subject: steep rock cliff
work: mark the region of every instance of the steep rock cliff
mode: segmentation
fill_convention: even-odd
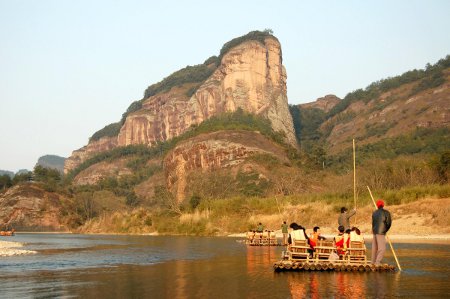
[[[65,167],[66,173],[80,164],[94,154],[118,146],[124,146],[132,144],[146,144],[150,146],[159,141],[168,140],[183,133],[193,125],[198,124],[211,117],[227,111],[233,112],[239,108],[244,110],[270,119],[273,129],[284,133],[286,142],[296,147],[296,142],[292,120],[288,107],[286,91],[286,72],[282,63],[281,46],[277,39],[269,36],[265,38],[264,43],[254,40],[244,42],[232,48],[223,56],[220,64],[210,77],[202,84],[190,98],[186,96],[186,86],[175,87],[168,91],[151,96],[144,101],[141,109],[128,115],[117,137],[105,137],[73,152],[72,156],[67,161]]]
[[[257,132],[241,131],[223,131],[206,134],[203,134],[181,143],[174,149],[167,154],[164,160],[164,167],[166,175],[166,184],[170,190],[174,193],[179,202],[184,201],[188,180],[188,174],[193,171],[201,171],[205,172],[212,171],[222,168],[229,168],[241,164],[248,157],[255,154],[269,154],[277,158],[282,161],[287,162],[288,160],[284,151],[281,147],[275,144]]]
[[[117,146],[117,137],[104,137],[99,140],[90,142],[89,144],[77,150],[73,151],[71,156],[65,160],[64,169],[64,173],[68,173],[71,170],[75,168],[82,163],[95,154],[100,152],[110,150]]]
[[[47,192],[36,185],[32,183],[24,183],[11,188],[5,193],[0,195],[0,218],[3,222],[2,224],[7,225],[14,228],[18,231],[67,231],[68,229],[65,224],[61,221],[61,196],[55,193]]]

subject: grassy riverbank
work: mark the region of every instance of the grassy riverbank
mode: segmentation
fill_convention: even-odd
[[[237,197],[224,199],[204,200],[194,209],[186,208],[178,212],[169,210],[141,208],[127,211],[104,214],[88,221],[77,231],[84,233],[174,234],[191,235],[226,235],[243,232],[255,228],[258,222],[262,222],[267,229],[278,230],[282,221],[296,222],[310,229],[317,225],[321,227],[323,232],[332,234],[336,230],[338,213],[343,205],[353,209],[354,201],[351,194],[328,193],[326,194],[307,194],[261,198],[251,198]],[[414,235],[443,234],[450,233],[450,185],[431,185],[424,187],[418,187],[401,189],[397,191],[374,192],[375,198],[383,198],[386,202],[386,208],[393,214],[393,225],[391,233],[398,235]],[[364,233],[370,233],[371,217],[373,205],[367,192],[362,192],[358,195],[356,216],[352,218],[352,223],[361,228]]]

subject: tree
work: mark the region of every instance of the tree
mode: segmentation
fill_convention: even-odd
[[[78,194],[77,194],[75,198],[76,201],[78,205],[78,209],[77,209],[80,215],[83,219],[88,220],[96,216],[96,212],[94,202],[93,196],[93,192],[82,192]]]
[[[0,190],[4,190],[12,186],[12,181],[10,176],[6,174],[0,176]]]
[[[200,196],[194,195],[190,198],[189,203],[190,207],[193,209],[194,209],[200,204],[201,200]]]
[[[32,172],[26,172],[24,173],[16,174],[13,179],[12,181],[13,185],[15,185],[21,182],[31,181],[33,177]]]
[[[441,183],[447,183],[449,178],[448,177],[450,170],[450,151],[445,151],[447,152],[442,153],[435,168],[437,172],[439,179]]]

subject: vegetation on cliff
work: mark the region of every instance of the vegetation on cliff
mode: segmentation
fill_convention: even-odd
[[[258,131],[263,135],[280,144],[285,145],[282,133],[273,131],[269,120],[244,111],[239,109],[235,112],[224,113],[206,120],[200,124],[192,126],[189,130],[179,136],[167,141],[161,142],[151,147],[144,145],[131,145],[123,147],[118,147],[111,150],[102,152],[90,158],[68,173],[66,179],[70,181],[83,170],[94,164],[107,160],[111,161],[125,156],[136,155],[150,159],[154,157],[163,155],[181,141],[191,138],[200,134],[224,130],[241,130]]]
[[[402,85],[418,81],[420,82],[413,88],[411,95],[413,95],[424,90],[437,87],[444,83],[443,70],[450,67],[450,55],[447,55],[446,58],[441,59],[433,65],[427,64],[425,69],[408,71],[401,75],[390,78],[380,80],[372,83],[364,89],[359,89],[349,93],[336,106],[331,109],[327,115],[327,118],[332,117],[345,110],[353,102],[361,100],[367,103],[371,100],[377,98],[382,93],[398,87]]]

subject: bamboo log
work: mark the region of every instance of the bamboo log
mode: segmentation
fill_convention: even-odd
[[[306,271],[308,271],[310,268],[309,262],[308,264],[307,262],[303,264],[303,269]]]
[[[323,269],[322,265],[319,263],[315,265],[316,270],[320,271],[321,270]]]
[[[386,235],[386,239],[387,239],[390,246],[391,250],[393,254],[398,267],[401,272],[402,270],[397,257],[392,244],[387,234]],[[368,191],[375,206],[376,209],[377,207],[371,191],[368,185],[367,187]]]
[[[356,163],[355,146],[355,141],[353,138],[353,170],[354,176],[353,174],[354,191],[354,207],[356,211]],[[355,214],[355,224],[357,223],[356,218],[357,217]]]
[[[365,270],[365,269],[364,265],[359,265],[358,268],[359,272],[364,272]]]
[[[315,264],[311,264],[309,267],[309,268],[311,271],[315,271],[316,269],[316,265]]]

